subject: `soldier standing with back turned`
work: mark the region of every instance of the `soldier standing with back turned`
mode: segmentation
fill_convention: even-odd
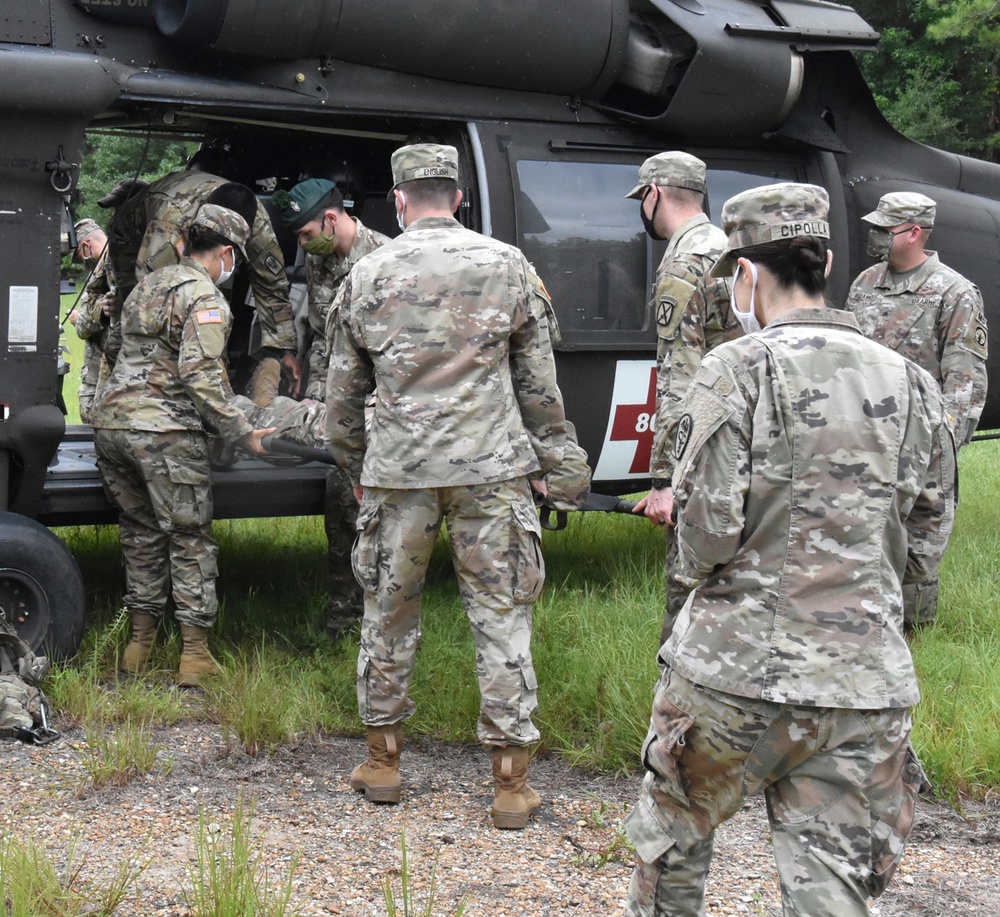
[[[865,336],[894,350],[928,371],[941,386],[958,448],[970,441],[983,409],[987,390],[987,327],[982,298],[976,286],[954,270],[941,263],[936,252],[924,249],[936,217],[936,201],[915,192],[894,192],[882,196],[876,210],[861,218],[870,225],[867,253],[882,260],[858,275],[850,290],[846,308],[854,313]],[[933,621],[937,615],[939,579],[936,572],[926,583],[910,585],[905,592],[905,616],[908,627]]]
[[[707,353],[684,399],[682,426],[675,445],[678,569],[691,594],[657,658],[661,669],[642,757],[646,772],[638,802],[625,823],[638,858],[628,893],[628,917],[702,917],[715,830],[755,795],[765,796],[785,915],[868,917],[867,897],[881,895],[901,859],[923,774],[909,743],[912,706],[920,700],[916,674],[903,631],[902,585],[926,577],[943,550],[953,520],[954,447],[939,387],[925,370],[863,337],[851,314],[828,307],[823,298],[830,264],[828,194],[819,186],[785,183],[753,189],[728,200],[721,213],[729,244],[713,271],[732,275],[732,304],[756,329]]]
[[[662,153],[647,159],[639,169],[639,183],[626,197],[640,200],[640,216],[648,235],[656,241],[669,241],[656,273],[652,304],[657,327],[657,415],[650,471],[653,489],[635,508],[654,522],[665,526],[671,522],[673,506],[672,476],[674,464],[672,449],[681,415],[680,406],[704,354],[739,331],[730,309],[728,285],[724,279],[711,277],[710,271],[727,244],[724,232],[711,223],[705,211],[707,189],[705,162],[687,153],[676,151]],[[688,593],[670,577],[676,562],[676,547],[669,535],[666,569],[668,583],[666,610],[660,641],[664,642]]]
[[[547,293],[520,250],[464,228],[453,216],[461,200],[455,147],[420,143],[398,149],[392,156],[393,198],[402,234],[355,265],[334,307],[327,404],[327,433],[333,457],[350,475],[361,503],[354,559],[366,596],[358,670],[359,713],[367,727],[369,758],[352,772],[351,785],[373,802],[399,802],[402,723],[415,709],[408,695],[420,633],[420,602],[428,561],[446,516],[454,569],[475,640],[481,702],[477,736],[493,750],[494,826],[521,829],[542,801],[526,782],[530,748],[539,738],[531,717],[538,700],[531,651],[531,608],[543,585],[540,527],[531,491],[546,492],[542,476],[561,461],[566,430],[546,316]],[[365,403],[374,381],[374,414],[366,436]]]

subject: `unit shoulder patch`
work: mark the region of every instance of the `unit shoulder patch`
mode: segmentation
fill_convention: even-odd
[[[685,312],[695,292],[695,286],[686,280],[669,274],[659,282],[656,289],[655,304],[655,316],[657,327],[657,333],[660,338],[671,339],[677,335]]]

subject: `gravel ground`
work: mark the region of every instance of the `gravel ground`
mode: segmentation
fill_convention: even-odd
[[[226,831],[240,790],[255,798],[254,835],[260,839],[272,880],[281,880],[298,851],[293,900],[301,915],[386,915],[380,884],[388,878],[399,895],[400,839],[404,829],[417,903],[425,900],[435,860],[437,889],[433,914],[449,917],[463,894],[469,898],[468,917],[546,917],[550,915],[621,915],[630,869],[629,855],[616,833],[638,790],[639,778],[619,780],[577,772],[554,758],[533,761],[530,781],[546,801],[535,820],[522,832],[494,831],[487,812],[492,790],[487,753],[480,749],[411,741],[403,751],[404,796],[400,806],[373,806],[351,790],[346,776],[365,753],[360,738],[325,738],[282,749],[268,757],[251,758],[227,746],[216,727],[186,725],[156,732],[169,772],[138,778],[122,788],[88,789],[82,732],[71,729],[55,744],[40,748],[7,742],[0,745],[5,792],[0,805],[0,832],[39,840],[59,864],[74,838],[83,880],[106,882],[122,859],[148,839],[143,858],[150,860],[131,897],[114,912],[119,917],[190,916],[185,900],[200,814]],[[907,855],[890,890],[870,910],[881,917],[1000,914],[1000,802],[966,803],[963,818],[942,804],[922,800]],[[708,915],[780,915],[779,894],[763,804],[756,800],[719,831],[708,897]]]

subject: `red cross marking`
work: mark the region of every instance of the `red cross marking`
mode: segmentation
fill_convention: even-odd
[[[650,369],[649,384],[645,404],[619,404],[616,408],[610,437],[610,441],[636,441],[635,455],[629,470],[630,474],[637,473],[648,474],[653,443],[656,408],[656,393],[657,371],[655,366]]]

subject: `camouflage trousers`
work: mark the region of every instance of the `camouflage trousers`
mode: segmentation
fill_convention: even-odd
[[[934,622],[937,616],[938,604],[939,581],[936,566],[932,573],[934,578],[919,584],[907,584],[903,586],[904,624],[908,627]]]
[[[642,752],[646,774],[639,800],[627,818],[626,831],[636,848],[637,862],[628,890],[628,917],[704,917],[704,886],[712,855],[715,828],[738,811],[749,796],[765,795],[785,917],[868,917],[867,898],[881,894],[898,866],[912,822],[916,797],[925,777],[908,743],[911,724],[909,709],[857,710],[780,705],[706,691],[665,668],[655,692],[651,724]]]
[[[395,724],[411,716],[415,707],[408,694],[421,635],[420,606],[428,562],[444,517],[447,523],[452,560],[463,604],[473,632],[481,700],[477,731],[480,741],[489,745],[529,745],[540,737],[531,719],[537,704],[537,685],[531,655],[532,603],[541,591],[544,579],[539,522],[527,481],[522,478],[505,482],[421,490],[366,488],[358,517],[359,535],[353,553],[355,573],[366,594],[357,673],[358,704],[362,722],[371,726]]]
[[[327,472],[324,512],[324,525],[328,543],[328,585],[330,597],[330,612],[339,619],[360,618],[363,601],[362,593],[354,574],[351,555],[357,532],[358,506],[350,480],[346,473],[337,467],[331,466]]]
[[[125,607],[131,612],[162,617],[172,594],[177,622],[207,628],[214,623],[218,608],[215,588],[218,548],[210,533],[213,510],[207,436],[196,431],[149,432],[100,429],[94,431],[98,462],[106,494],[119,513],[120,534],[126,577]]]
[[[98,390],[106,380],[109,374],[102,347],[102,342],[106,334],[99,339],[95,336],[85,340],[83,363],[82,363],[78,393],[78,401],[80,417],[83,423],[90,423],[93,405]]]
[[[327,473],[324,509],[324,522],[328,543],[328,582],[331,612],[348,617],[359,617],[362,604],[362,596],[352,568],[351,553],[355,541],[358,507],[349,477],[339,468],[331,466]],[[279,395],[268,406],[258,406],[245,396],[234,396],[233,401],[244,413],[256,429],[276,428],[276,436],[315,448],[326,449],[325,435],[326,409],[322,402],[313,400],[296,401]]]

